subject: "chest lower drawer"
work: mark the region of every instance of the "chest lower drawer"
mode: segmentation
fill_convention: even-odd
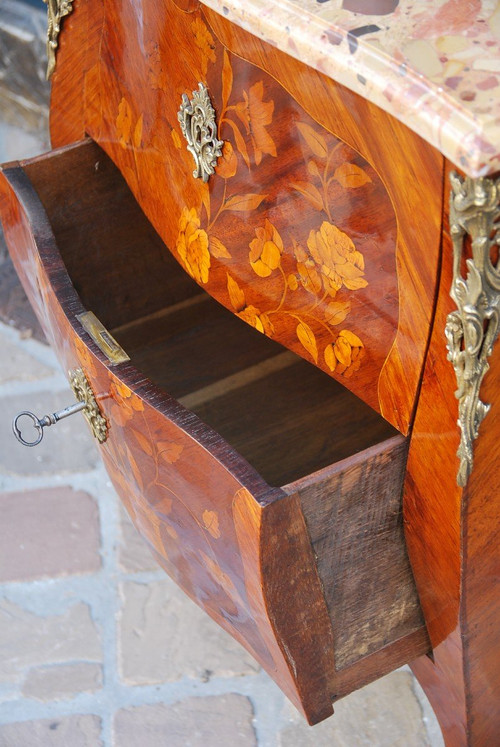
[[[197,603],[250,650],[311,722],[331,713],[331,701],[428,650],[428,642],[404,545],[400,500],[406,457],[406,440],[381,417],[335,381],[242,322],[199,289],[174,260],[139,209],[117,169],[93,141],[85,141],[19,166],[4,167],[1,183],[1,208],[7,239],[23,284],[66,371],[83,369],[109,430],[99,448],[114,484],[135,523],[161,565]],[[86,309],[94,312],[131,357],[115,366],[82,328],[79,318]]]

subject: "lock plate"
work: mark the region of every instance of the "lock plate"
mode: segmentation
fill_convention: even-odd
[[[78,320],[104,355],[108,358],[109,362],[113,365],[131,360],[129,356],[100,321],[92,311],[87,311],[76,316]]]

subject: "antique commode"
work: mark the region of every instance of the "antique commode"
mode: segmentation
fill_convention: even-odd
[[[0,212],[14,263],[48,337],[52,341],[94,435],[117,492],[160,564],[201,607],[250,651],[312,724],[331,715],[333,701],[409,661],[437,713],[447,745],[500,745],[500,499],[496,469],[500,455],[500,345],[496,345],[500,291],[496,226],[500,213],[495,174],[500,168],[500,6],[491,1],[326,0],[48,0],[52,152],[1,170]]]

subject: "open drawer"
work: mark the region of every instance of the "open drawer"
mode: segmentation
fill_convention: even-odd
[[[407,441],[370,408],[318,369],[279,347],[208,297],[181,269],[146,220],[111,160],[90,140],[29,161],[4,167],[0,180],[0,207],[7,240],[19,275],[46,332],[68,373],[82,368],[106,423],[106,437],[98,447],[121,499],[161,565],[202,608],[249,649],[312,724],[331,714],[331,702],[430,649],[404,544],[401,513],[401,497]],[[114,364],[83,328],[80,315],[92,310],[131,358]]]

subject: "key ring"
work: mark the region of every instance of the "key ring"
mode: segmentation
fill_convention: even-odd
[[[43,427],[39,419],[31,411],[22,411],[14,418],[12,425],[13,431],[16,438],[23,446],[33,447],[39,444],[43,438]],[[18,420],[24,416],[30,417],[33,422],[33,424],[39,435],[37,439],[33,441],[26,441],[22,436],[21,431],[18,425]]]

